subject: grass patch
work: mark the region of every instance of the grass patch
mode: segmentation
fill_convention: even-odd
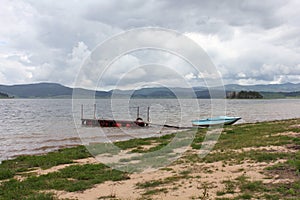
[[[293,137],[277,135],[274,134],[284,132],[291,131],[296,128],[292,128],[291,125],[295,124],[300,123],[300,119],[295,119],[293,120],[287,120],[267,122],[263,122],[251,124],[234,125],[229,128],[225,127],[223,134],[221,134],[217,144],[215,145],[215,149],[239,149],[247,147],[257,147],[273,145],[278,146],[286,144],[293,143]]]
[[[164,167],[166,168],[162,168],[159,170],[169,171],[173,171],[173,169],[172,168]]]
[[[143,150],[139,147],[141,146],[150,145],[154,143],[158,143],[159,145],[168,144],[176,135],[175,133],[171,134],[170,134],[159,137],[141,138],[129,139],[131,140],[116,142],[113,144],[123,150],[129,149],[136,148],[136,150]],[[148,151],[151,152],[151,151],[152,150]],[[176,134],[178,135],[179,133]]]
[[[225,187],[223,191],[219,191],[217,192],[217,196],[221,196],[227,194],[235,194],[238,189],[240,190],[242,194],[237,197],[237,199],[248,199],[246,196],[255,192],[258,192],[264,190],[264,187],[262,183],[263,182],[257,181],[252,182],[247,179],[249,178],[243,175],[233,180],[227,180],[223,181],[223,183]],[[251,200],[252,196],[252,194],[250,198]]]
[[[187,180],[187,179],[192,177],[188,176],[189,172],[190,171],[184,171],[179,175],[171,176],[164,179],[155,180],[147,181],[142,183],[138,183],[136,184],[137,188],[141,189],[145,189],[148,191],[144,192],[148,195],[149,195],[149,193],[160,191],[162,189],[160,189],[156,187],[161,187],[168,184],[173,184],[181,180]],[[151,189],[151,188],[155,188],[156,189]]]
[[[163,181],[159,180],[153,180],[151,181],[144,182],[142,183],[138,183],[136,184],[137,188],[141,189],[145,189],[151,187],[157,187],[163,184]]]
[[[203,161],[199,156],[198,154],[189,152],[189,153],[184,154],[177,162],[176,160],[177,164],[183,163],[181,162],[187,161],[193,163],[203,162]]]
[[[225,186],[225,190],[222,192],[225,194],[230,193],[228,194],[232,194],[235,193],[236,187],[237,186],[235,182],[230,180],[225,180],[227,181],[223,181],[223,183]]]
[[[3,168],[1,169],[0,167],[0,180],[8,179],[14,177],[15,173],[15,172],[9,169]]]
[[[288,162],[287,162],[290,166],[294,167],[297,173],[300,173],[300,151],[298,151],[292,159],[288,160]]]
[[[164,148],[170,149],[174,149],[188,146],[193,142],[194,132],[188,131],[185,131],[174,134],[166,135],[156,138],[147,138],[149,139],[149,143],[143,144],[141,145],[145,145],[158,144],[148,149],[137,145],[130,145],[130,147],[134,147],[134,149],[130,151],[133,153],[146,153],[155,152],[163,149]],[[141,140],[139,139],[133,139],[136,140]],[[140,143],[138,142],[134,141],[136,142],[134,143]]]
[[[184,176],[188,176],[191,172],[191,170],[187,170],[179,172],[180,175]]]
[[[0,199],[25,199],[31,195],[35,195],[38,194],[38,191],[45,190],[62,190],[72,192],[77,191],[81,191],[89,188],[96,184],[98,184],[109,180],[114,181],[118,181],[128,179],[128,175],[123,172],[108,168],[108,167],[102,164],[88,164],[84,165],[76,165],[67,167],[57,172],[50,173],[45,175],[37,176],[33,176],[29,177],[23,181],[19,181],[12,179],[9,181],[5,182],[0,185]]]
[[[249,193],[244,193],[240,195],[233,199],[239,200],[243,199],[244,200],[248,199],[252,199],[253,196]]]
[[[230,194],[235,193],[235,192],[238,188],[241,194],[234,198],[235,199],[261,199],[263,195],[264,199],[292,199],[296,197],[300,196],[300,182],[299,180],[291,183],[283,183],[273,184],[271,183],[265,184],[261,181],[251,181],[245,176],[241,176],[234,180],[227,180],[223,182],[225,185],[225,189],[222,191],[218,191],[216,195],[221,196],[229,193]]]
[[[16,174],[20,172],[30,171],[33,168],[39,167],[43,169],[51,168],[51,167],[63,164],[66,164],[73,163],[73,160],[78,159],[86,158],[91,156],[84,146],[80,146],[76,147],[63,149],[43,155],[28,155],[20,156],[14,159],[10,160],[3,161],[0,165],[0,180],[11,178]]]
[[[240,189],[243,191],[248,191],[253,192],[258,191],[264,188],[263,187],[263,186],[261,181],[248,182],[248,181],[246,182],[240,186]]]
[[[218,153],[211,153],[206,156],[202,161],[209,163],[221,161],[227,161],[235,164],[236,163],[240,163],[246,160],[251,160],[257,162],[270,162],[275,161],[281,159],[285,159],[290,158],[294,155],[293,154],[287,153],[274,152],[274,153],[262,151],[251,150],[251,151],[242,152],[230,151],[226,151],[222,153],[216,152]]]
[[[250,147],[278,146],[288,144],[297,147],[300,145],[300,139],[296,137],[277,134],[284,132],[299,132],[299,129],[291,125],[300,124],[300,119],[288,120],[248,124],[236,125],[225,128],[214,148],[215,151],[208,154],[205,158],[201,158],[197,155],[196,150],[200,149],[206,133],[208,129],[199,129],[194,136],[193,131],[187,131],[155,138],[134,139],[127,141],[118,142],[111,144],[94,144],[87,147],[93,155],[100,154],[115,154],[119,153],[121,149],[133,152],[146,154],[122,160],[127,171],[130,169],[135,170],[140,167],[142,170],[149,166],[154,168],[166,166],[177,154],[172,150],[190,145],[194,149],[184,153],[183,157],[176,161],[176,164],[184,163],[209,162],[223,161],[224,165],[229,164],[241,163],[245,161],[262,162],[273,162],[279,159],[287,159],[288,161],[268,168],[268,173],[292,172],[289,176],[291,183],[273,184],[264,184],[258,181],[251,182],[246,177],[242,176],[237,179],[225,181],[225,187],[224,191],[218,191],[217,195],[221,196],[228,193],[234,193],[239,190],[242,193],[235,199],[255,199],[259,198],[272,199],[276,199],[291,198],[300,196],[300,183],[298,178],[300,171],[300,153],[289,152],[285,153],[279,152],[271,152],[263,150],[237,151],[243,148]],[[109,168],[102,164],[98,164],[76,165],[67,167],[59,171],[39,176],[27,173],[26,178],[22,181],[15,180],[13,177],[29,171],[38,167],[44,169],[50,168],[58,165],[72,163],[76,159],[86,158],[92,156],[83,146],[79,146],[73,148],[63,149],[43,155],[31,156],[21,156],[12,160],[4,161],[0,165],[0,180],[5,180],[0,185],[0,199],[54,199],[53,194],[40,192],[47,190],[81,191],[92,187],[93,185],[104,182],[109,180],[114,181],[124,180],[128,178],[127,174],[123,172]],[[185,170],[176,175],[163,179],[150,181],[136,184],[137,188],[146,189],[144,194],[146,198],[159,193],[167,193],[169,190],[159,187],[190,178],[190,170]],[[125,163],[133,160],[140,161],[140,162]],[[165,168],[162,170],[172,171],[172,168]],[[156,144],[157,145],[146,148],[146,146]]]
[[[159,188],[161,189],[157,189],[147,190],[147,191],[142,194],[144,195],[156,195],[160,193],[166,193],[169,191],[165,188]]]
[[[299,176],[300,174],[300,151],[299,151],[296,153],[291,155],[287,161],[283,163],[279,163],[272,166],[267,167],[266,170],[268,170],[270,174],[271,173],[279,174],[281,177],[286,178],[290,178],[290,176]]]
[[[55,198],[53,193],[38,193],[30,195],[25,199],[28,200],[53,200],[57,199]]]
[[[141,139],[139,138],[135,138],[137,139],[132,139],[127,141],[115,142],[114,144],[118,147],[124,150],[138,147],[142,145],[151,145],[152,142],[150,141],[153,139],[149,138]]]

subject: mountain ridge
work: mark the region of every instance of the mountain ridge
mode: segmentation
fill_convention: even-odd
[[[119,90],[119,89],[107,91],[97,91],[81,88],[74,88],[68,87],[58,83],[41,82],[41,83],[20,84],[12,85],[0,85],[0,92],[5,93],[11,96],[18,98],[71,98],[74,91],[78,95],[84,97],[84,96],[89,97],[94,94],[96,98],[108,98],[112,97],[119,98],[131,96],[133,98],[174,98],[178,97],[189,98],[210,98],[210,93],[214,93],[216,91],[222,91],[222,87],[209,88],[203,87],[183,88],[177,87],[169,88],[163,87],[143,88],[136,90]],[[300,83],[283,83],[285,84],[251,85],[247,85],[229,84],[224,86],[226,92],[233,91],[256,91],[266,95],[270,97],[280,97],[298,95],[300,90]],[[217,98],[223,98],[221,95]],[[292,93],[290,94],[284,95],[287,93]]]

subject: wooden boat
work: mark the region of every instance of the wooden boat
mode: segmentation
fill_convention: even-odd
[[[229,125],[233,124],[237,121],[241,119],[240,117],[235,117],[219,116],[219,117],[203,119],[197,120],[193,120],[192,123],[193,126],[207,127],[211,126],[222,125]]]
[[[121,120],[102,119],[81,119],[82,123],[82,125],[96,127],[133,127],[144,127],[149,125],[149,122],[144,122],[141,118],[137,118],[135,121]]]
[[[96,104],[94,104],[94,118],[92,119],[84,118],[83,104],[82,106],[81,104],[81,121],[83,126],[100,127],[143,127],[149,126],[150,117],[149,116],[150,111],[150,107],[147,108],[147,121],[143,121],[143,119],[139,117],[139,107],[137,107],[137,117],[135,121],[125,120],[104,119],[97,119],[96,116]]]

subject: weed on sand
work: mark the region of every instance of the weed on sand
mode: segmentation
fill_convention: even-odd
[[[145,153],[140,156],[134,156],[127,160],[123,160],[127,171],[138,168],[168,166],[162,171],[171,171],[175,169],[173,165],[185,166],[197,163],[212,163],[218,161],[223,161],[224,168],[229,163],[233,165],[237,163],[250,162],[272,163],[279,160],[287,160],[283,163],[275,164],[262,172],[271,177],[277,176],[290,181],[265,184],[262,180],[251,180],[243,175],[235,179],[224,180],[225,189],[217,192],[218,199],[226,199],[224,195],[228,194],[235,195],[230,199],[292,199],[300,196],[300,184],[299,180],[300,168],[300,154],[298,150],[300,145],[299,132],[300,119],[287,120],[237,125],[225,127],[214,148],[205,158],[200,158],[197,154],[202,145],[207,129],[202,129],[182,132],[154,138],[135,139],[111,144],[93,144],[88,147],[89,151],[82,146],[67,149],[63,149],[43,155],[29,156],[21,156],[12,160],[4,161],[0,164],[0,200],[13,199],[55,199],[55,195],[51,193],[41,193],[45,191],[54,190],[71,192],[76,191],[83,191],[105,181],[119,181],[129,179],[128,174],[108,167],[103,164],[81,164],[68,166],[58,171],[39,176],[29,173],[20,180],[14,177],[37,168],[47,169],[62,164],[74,163],[74,160],[90,157],[89,150],[93,154],[118,154],[120,150],[128,150],[128,153]],[[188,179],[192,181],[193,174],[188,168],[173,176],[161,179],[138,183],[135,188],[145,190],[141,198],[148,199],[158,194],[171,192],[170,188],[177,188],[182,186],[172,184]],[[191,148],[185,152],[182,157],[172,164],[168,161],[180,156],[177,150],[191,144]],[[293,151],[269,151],[267,146],[293,147]],[[115,150],[114,145],[118,146],[119,150]],[[298,133],[292,135],[281,133]],[[129,164],[125,162],[137,161]],[[256,147],[267,147],[265,149]],[[191,133],[197,130],[196,134]]]
[[[0,186],[0,199],[25,199],[32,195],[38,194],[38,191],[45,190],[52,190],[50,189],[67,191],[71,192],[76,191],[81,191],[91,187],[96,184],[104,182],[109,180],[114,181],[124,180],[129,178],[126,173],[111,169],[106,166],[102,164],[88,164],[84,165],[75,165],[64,168],[57,172],[50,173],[45,175],[37,176],[32,176],[22,181],[11,179],[9,181],[3,182]]]
[[[294,120],[287,120],[267,122],[263,122],[252,124],[248,124],[236,125],[229,128],[225,126],[224,133],[220,137],[217,144],[216,143],[215,149],[239,149],[247,147],[256,147],[267,146],[271,145],[278,146],[284,145],[293,142],[293,137],[282,135],[276,135],[276,134],[295,130],[291,125],[296,123],[300,123],[299,118]]]
[[[84,146],[80,146],[76,147],[63,149],[43,155],[28,155],[20,156],[14,159],[10,160],[3,161],[0,165],[0,180],[11,178],[17,173],[22,172],[29,171],[33,168],[39,167],[43,169],[51,168],[51,167],[63,164],[73,163],[73,160],[79,159],[86,158],[91,156]]]

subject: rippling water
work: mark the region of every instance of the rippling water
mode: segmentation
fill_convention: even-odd
[[[93,118],[93,102],[86,100],[77,101],[72,105],[72,99],[7,99],[5,100],[0,100],[0,161],[19,155],[26,154],[34,154],[47,152],[61,147],[70,146],[81,144],[86,144],[91,142],[124,140],[136,137],[148,137],[160,133],[164,134],[175,130],[169,129],[163,129],[159,126],[153,126],[146,128],[121,129],[115,128],[95,128],[81,127],[80,122],[81,109],[81,104],[84,104],[84,114],[86,118]],[[216,100],[215,104],[211,104],[211,100],[191,100],[161,99],[147,100],[135,99],[130,101],[122,100],[97,100],[97,117],[102,118],[127,119],[135,120],[136,116],[136,107],[140,106],[141,117],[146,120],[146,115],[147,107],[150,105],[151,121],[156,124],[167,124],[185,126],[191,126],[191,120],[201,118],[209,117],[212,115],[218,115],[239,116],[243,118],[238,123],[247,123],[261,121],[266,121],[279,119],[300,118],[300,99],[266,100],[226,100],[226,108],[221,104],[224,100]],[[216,109],[212,114],[212,107]]]

